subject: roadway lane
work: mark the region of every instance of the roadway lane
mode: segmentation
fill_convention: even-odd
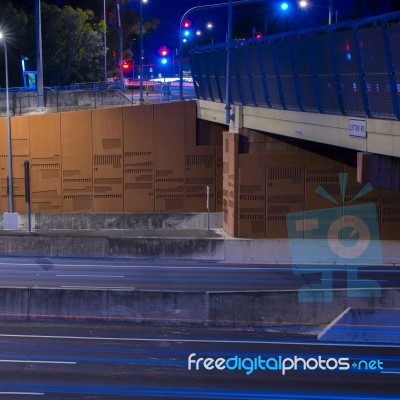
[[[189,262],[172,264],[159,262],[145,263],[138,261],[133,262],[116,260],[82,259],[17,258],[4,258],[0,259],[0,287],[14,287],[18,286],[39,287],[86,288],[112,288],[146,290],[153,290],[164,289],[182,291],[202,291],[292,289],[296,290],[304,284],[317,283],[321,276],[314,267],[309,271],[302,268],[301,272],[311,272],[306,274],[300,274],[289,266],[236,264],[202,263]],[[382,287],[400,287],[400,267],[383,266],[360,269],[360,278],[377,280]],[[334,272],[334,287],[346,287],[348,282],[346,274],[342,271]],[[321,265],[321,270],[328,268]]]
[[[29,323],[17,324],[1,323],[0,328],[0,399],[13,400],[37,398],[55,400],[76,399],[98,399],[105,400],[126,399],[271,399],[280,400],[313,399],[380,400],[400,399],[400,345],[346,344],[319,343],[311,337],[267,335],[262,332],[251,332],[210,328],[158,327],[118,325],[47,324]],[[330,360],[330,368],[335,366],[334,360],[345,359],[355,365],[344,371],[316,369],[307,371],[299,370],[287,370],[284,375],[281,370],[257,370],[247,374],[251,370],[247,367],[240,370],[207,370],[199,365],[199,371],[193,366],[188,370],[188,357],[193,354],[196,361],[199,357],[250,360],[254,360],[260,356],[264,359],[294,358]],[[364,361],[376,367],[367,372],[364,367]],[[249,360],[241,364],[249,366]]]

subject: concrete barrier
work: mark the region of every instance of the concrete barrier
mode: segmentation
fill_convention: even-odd
[[[37,214],[32,214],[32,229],[35,230],[99,230],[155,230],[166,229],[170,230],[179,229],[196,229],[200,230],[215,229],[222,229],[223,213],[217,213],[178,213],[174,214],[160,213],[57,213],[39,213]],[[27,214],[18,214],[19,220],[19,230],[27,230]],[[3,228],[3,213],[0,216],[0,228]]]
[[[318,335],[318,339],[324,341],[343,341],[347,342],[351,341],[400,343],[400,309],[357,309],[349,308],[344,312],[331,324]]]
[[[233,292],[209,293],[208,321],[219,325],[234,326],[245,326],[254,324],[263,327],[295,324],[306,325],[315,325],[328,324],[349,307],[374,309],[383,308],[395,308],[400,306],[400,289],[382,289],[382,295],[378,297],[353,298],[347,297],[347,290],[334,290],[333,300],[329,302],[299,302],[298,290],[288,290],[244,292]]]
[[[54,234],[48,233],[47,234],[37,235],[20,234],[16,235],[0,235],[0,255],[47,257],[83,257],[104,258],[117,257],[115,258],[154,259],[159,258],[171,260],[199,260],[224,261],[224,240],[220,238],[195,238],[175,237],[171,238],[137,237],[109,237],[76,235],[58,236]]]
[[[105,258],[109,257],[137,259],[152,259],[161,258],[171,260],[216,261],[231,263],[253,264],[258,263],[277,265],[292,265],[292,260],[288,240],[246,239],[235,239],[225,236],[219,232],[209,232],[172,229],[163,231],[159,230],[141,232],[133,230],[116,232],[99,230],[87,232],[82,230],[72,231],[37,231],[32,234],[17,232],[0,232],[0,255],[34,256],[53,257],[86,257]],[[339,269],[346,268],[345,264],[338,264],[335,258],[329,258],[322,253],[309,253],[305,251],[305,259],[296,259],[296,266],[318,266],[318,272],[325,267]],[[400,246],[393,242],[382,242],[382,259],[375,265],[400,265]],[[363,265],[357,264],[361,267],[371,265],[370,261]]]
[[[108,107],[114,105],[123,105],[132,104],[130,100],[118,90],[114,89],[96,89],[93,87],[89,90],[73,90],[45,91],[44,98],[45,108],[44,112],[53,112],[88,109],[94,109],[102,107]],[[12,116],[26,114],[35,112],[37,109],[37,92],[20,91],[22,92],[14,92],[10,93],[10,112]],[[6,116],[6,111],[5,92],[0,93],[0,116]]]
[[[3,319],[22,320],[56,320],[61,319],[85,321],[100,321],[161,324],[168,325],[184,324],[266,328],[279,327],[302,326],[306,329],[311,326],[327,324],[349,307],[372,310],[377,309],[391,309],[400,307],[400,289],[383,289],[381,298],[348,298],[345,290],[336,290],[334,300],[329,303],[302,303],[298,301],[298,294],[296,290],[286,291],[223,292],[150,291],[48,288],[26,288],[0,288],[0,315]]]

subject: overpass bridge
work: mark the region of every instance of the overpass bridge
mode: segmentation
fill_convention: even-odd
[[[394,207],[399,199],[393,200],[396,191],[400,191],[400,54],[398,47],[400,36],[400,13],[398,12],[329,26],[269,36],[262,39],[237,40],[230,43],[231,74],[226,78],[227,48],[226,43],[196,48],[190,51],[190,59],[198,105],[198,119],[226,125],[229,118],[229,131],[243,134],[237,138],[225,134],[224,149],[224,205],[230,205],[225,211],[225,229],[232,234],[268,235],[268,228],[264,228],[264,218],[269,221],[271,235],[286,228],[286,219],[283,214],[289,211],[328,207],[322,198],[316,200],[307,187],[308,182],[333,183],[338,171],[349,173],[353,186],[357,183],[371,183],[376,191],[369,199],[376,204],[381,219],[396,224],[400,223],[400,209]],[[298,149],[312,149],[309,161],[297,161],[298,150],[293,150],[293,145]],[[280,190],[275,186],[273,180],[274,172],[282,177]],[[296,173],[305,183],[305,190],[301,184],[294,190]],[[314,152],[326,155],[326,161],[317,158]],[[281,158],[274,158],[280,148]],[[237,157],[232,157],[232,152],[237,151]],[[335,166],[332,160],[342,163]],[[266,206],[263,211],[263,195]],[[243,142],[248,145],[244,151]],[[252,192],[245,193],[250,187]]]
[[[315,29],[286,33],[267,37],[261,40],[247,40],[233,41],[231,45],[232,72],[230,77],[232,112],[231,129],[247,128],[386,156],[400,157],[400,120],[400,55],[397,49],[400,36],[400,13],[392,13],[376,17]],[[199,118],[225,124],[226,84],[226,43],[193,49],[190,58],[196,93],[199,103]]]

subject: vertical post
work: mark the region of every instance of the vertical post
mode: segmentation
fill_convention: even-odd
[[[186,14],[185,13],[181,20],[179,30],[179,100],[184,100],[183,93],[183,50],[182,39],[183,41],[182,34],[182,27],[183,19]]]
[[[329,25],[333,24],[332,23],[332,19],[333,7],[333,0],[329,0]]]
[[[24,168],[25,188],[25,200],[27,204],[28,210],[28,230],[30,234],[31,232],[31,206],[30,185],[30,163],[27,159],[25,162],[24,160]]]
[[[21,61],[22,73],[22,77],[23,87],[26,88],[27,84],[26,86],[25,73],[25,56],[23,55],[21,55]]]
[[[122,70],[123,58],[123,53],[122,55],[123,50],[122,35],[122,27],[120,13],[120,5],[118,1],[117,8],[118,25],[119,39],[119,54],[120,52],[119,59],[119,66],[120,86],[122,92],[123,90],[123,74]]]
[[[207,230],[211,229],[210,228],[210,206],[209,208],[210,202],[209,203],[210,197],[210,188],[211,187],[207,186],[207,205],[206,203],[207,209]]]
[[[5,58],[5,68],[6,90],[6,104],[7,126],[7,151],[8,173],[7,189],[8,197],[8,213],[14,213],[13,202],[13,185],[12,162],[12,155],[11,134],[10,117],[9,94],[8,66],[7,46],[4,37],[2,36]]]
[[[44,108],[43,79],[43,72],[42,49],[42,44],[41,21],[41,9],[40,0],[35,0],[35,9],[36,17],[35,21],[36,31],[36,55],[37,77],[37,104],[38,108]]]
[[[144,103],[143,94],[143,60],[144,56],[143,45],[143,0],[139,0],[140,4],[140,90],[139,103],[142,104]]]
[[[107,82],[107,33],[106,14],[106,0],[103,0],[103,4],[104,22],[104,46],[104,81]]]
[[[231,70],[231,46],[232,34],[233,12],[233,7],[232,0],[229,0],[228,9],[228,28],[226,44],[227,48],[226,72],[226,108],[225,106],[226,114],[226,124],[230,125],[230,116],[231,106],[230,101],[231,89],[230,84],[231,78],[230,80]]]

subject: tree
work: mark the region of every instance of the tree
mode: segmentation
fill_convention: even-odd
[[[14,67],[20,65],[19,60],[21,54],[32,56],[35,54],[30,52],[32,43],[32,42],[29,38],[29,18],[27,13],[21,8],[15,5],[9,0],[2,0],[0,3],[0,29],[5,36],[5,40],[7,41],[7,50],[9,70],[9,82],[10,86],[22,86],[21,69]],[[0,65],[1,71],[4,71],[4,55],[2,46],[0,44]],[[0,85],[5,86],[5,80],[3,72],[0,72]]]
[[[121,5],[121,21],[123,38],[122,39],[123,59],[139,58],[140,23],[139,14],[131,8],[133,2],[126,1],[120,1]],[[115,49],[119,54],[119,36],[117,16],[117,12],[116,7],[112,7],[108,8],[107,29],[107,43],[108,47],[111,51],[107,52],[110,54]],[[149,33],[157,28],[160,22],[156,17],[151,20],[143,20],[143,35]],[[118,66],[119,56],[117,60],[113,60],[111,56],[109,56],[109,64],[111,68],[110,75],[118,74]]]
[[[65,85],[73,82],[90,81],[96,81],[101,79],[103,68],[102,62],[103,48],[102,35],[104,31],[104,26],[103,22],[93,22],[94,16],[93,12],[89,10],[75,9],[69,6],[61,8],[54,5],[48,5],[42,2],[42,27],[43,49],[44,80],[46,85]]]

